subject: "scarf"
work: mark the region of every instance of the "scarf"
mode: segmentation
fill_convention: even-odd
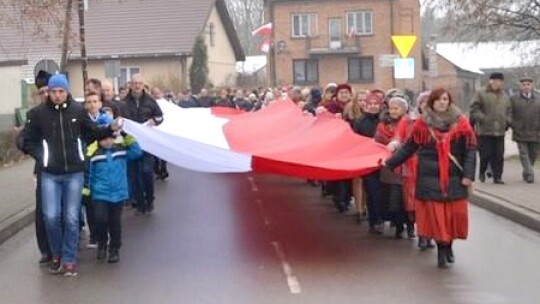
[[[444,196],[448,195],[449,177],[451,161],[450,159],[451,151],[451,143],[463,138],[465,139],[467,149],[476,147],[476,136],[467,118],[458,111],[453,105],[446,113],[441,114],[437,114],[430,110],[426,111],[426,114],[416,121],[413,128],[412,139],[416,144],[423,146],[429,143],[435,143],[435,148],[437,152],[439,172],[439,186]]]

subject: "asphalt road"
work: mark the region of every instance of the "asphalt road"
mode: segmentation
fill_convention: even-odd
[[[29,227],[0,246],[0,304],[31,303],[128,303],[132,304],[145,303],[272,303],[398,303],[403,304],[446,303],[540,303],[540,235],[480,209],[471,207],[471,236],[468,241],[455,243],[456,263],[450,270],[437,269],[435,251],[419,252],[412,240],[393,240],[391,227],[387,227],[387,237],[368,236],[366,224],[358,226],[352,216],[337,214],[328,199],[322,199],[316,189],[299,180],[265,176],[241,175],[205,175],[172,168],[171,178],[165,183],[158,182],[156,210],[153,215],[137,217],[131,209],[125,209],[124,238],[120,263],[115,265],[97,263],[94,257],[95,251],[83,248],[80,255],[79,275],[73,279],[50,275],[36,265],[38,258],[33,227]]]

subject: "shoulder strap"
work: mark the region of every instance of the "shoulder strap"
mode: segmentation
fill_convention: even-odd
[[[464,170],[463,166],[460,164],[455,156],[449,152],[449,155],[448,155],[450,159],[456,166],[459,170],[463,172]],[[435,134],[434,130],[430,127],[428,128],[431,135],[435,141],[436,142],[438,143],[439,141]]]

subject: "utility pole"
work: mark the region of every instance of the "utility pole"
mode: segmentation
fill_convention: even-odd
[[[275,33],[274,10],[274,4],[272,0],[266,0],[266,4],[268,13],[268,19],[272,26],[271,37],[271,48],[270,46],[268,65],[270,77],[270,86],[275,88],[277,84],[276,67],[276,54]]]
[[[87,5],[86,0],[78,0],[78,10],[79,30],[80,46],[82,65],[82,71],[83,85],[84,87],[88,78],[88,59],[86,51],[85,23],[84,14],[85,16],[85,10]]]
[[[72,11],[73,4],[73,0],[67,0],[66,7],[66,11],[65,16],[63,33],[62,50],[60,65],[60,71],[65,74],[67,70],[67,55],[69,48],[69,40],[71,33]]]

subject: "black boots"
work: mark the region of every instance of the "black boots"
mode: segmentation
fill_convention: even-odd
[[[434,248],[434,246],[431,239],[426,238],[422,237],[419,237],[418,242],[418,246],[421,252],[422,251],[427,251],[425,250],[430,249]]]
[[[443,268],[441,269],[447,268],[446,254],[445,245],[443,244],[437,243],[437,250],[438,248],[437,255],[437,262],[438,268]]]
[[[102,261],[105,260],[106,256],[107,249],[107,245],[105,244],[99,244],[98,246],[97,255],[97,259],[98,261]]]
[[[117,249],[111,249],[109,252],[108,264],[109,263],[118,263],[119,261],[119,250]]]
[[[455,259],[452,247],[452,242],[446,245],[446,247],[445,256],[446,254],[446,261],[449,263],[454,263],[455,261]]]
[[[452,243],[447,244],[441,243],[437,243],[438,253],[437,257],[438,265],[439,268],[447,268],[447,263],[454,263],[455,259],[452,247]]]

